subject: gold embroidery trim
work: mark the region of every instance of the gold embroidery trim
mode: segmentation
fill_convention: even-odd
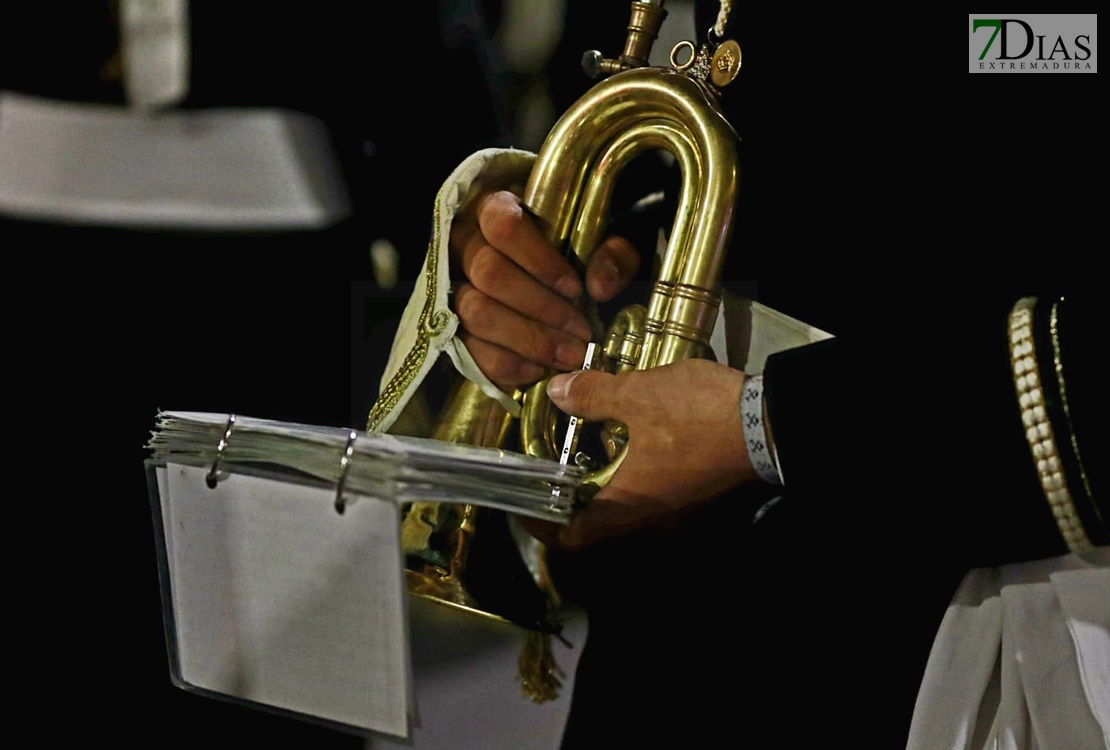
[[[374,432],[382,421],[399,403],[402,395],[417,377],[427,358],[431,338],[445,330],[450,320],[450,314],[445,310],[434,311],[437,287],[440,214],[438,197],[433,218],[435,230],[428,249],[425,272],[425,300],[418,322],[415,342],[411,350],[407,353],[400,366],[380,393],[368,414],[367,432]]]
[[[1094,500],[1087,474],[1080,456],[1078,442],[1073,425],[1068,402],[1058,330],[1058,317],[1059,301],[1052,306],[1050,317],[1050,331],[1053,348],[1054,364],[1062,408],[1068,424],[1069,434],[1069,439],[1078,469],[1081,482],[1092,507],[1096,517],[1104,530],[1108,528],[1097,504]]]

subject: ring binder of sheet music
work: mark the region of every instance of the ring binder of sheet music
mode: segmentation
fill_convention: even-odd
[[[335,507],[338,514],[344,514],[346,507],[346,500],[344,492],[347,478],[348,471],[350,466],[355,441],[358,433],[352,429],[349,434],[347,444],[340,462],[341,468],[336,490]]]
[[[156,537],[167,649],[172,684],[194,693],[359,734],[379,733],[408,738],[415,704],[411,673],[407,594],[399,531],[402,504],[411,500],[474,503],[552,521],[566,521],[584,472],[578,468],[505,451],[417,438],[361,433],[349,429],[278,422],[225,413],[159,412],[149,441],[146,468]]]
[[[218,469],[235,423],[236,415],[230,413],[224,433],[216,447],[216,457],[206,478],[206,484],[211,489],[215,488],[218,478]]]
[[[357,442],[350,440],[351,429],[290,423],[228,414],[160,411],[148,447],[152,458],[210,467],[210,478],[219,470],[242,472],[252,470],[319,480],[335,488],[389,497],[400,502],[414,500],[470,503],[563,523],[575,505],[576,492],[584,475],[582,468],[503,450],[404,436],[359,433]]]

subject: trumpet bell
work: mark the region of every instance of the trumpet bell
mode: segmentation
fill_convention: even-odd
[[[517,625],[537,632],[558,633],[559,627],[548,619],[548,597],[538,584],[510,528],[508,514],[468,504],[415,503],[406,510],[402,534],[402,546],[406,554],[406,585],[410,594],[488,618]],[[429,526],[429,511],[435,511],[435,527]],[[411,533],[415,527],[430,533],[415,535]],[[424,538],[414,542],[414,536]]]

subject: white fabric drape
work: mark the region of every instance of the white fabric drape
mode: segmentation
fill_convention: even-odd
[[[938,631],[919,692],[908,741],[907,750],[1110,750],[1110,546],[1086,552],[968,572],[956,593]]]

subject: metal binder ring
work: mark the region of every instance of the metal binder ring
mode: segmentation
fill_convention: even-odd
[[[236,420],[235,414],[230,414],[225,429],[224,433],[217,446],[215,459],[210,470],[206,476],[206,484],[211,489],[215,489],[217,482],[217,472],[230,437]]]
[[[346,501],[344,496],[344,492],[347,476],[353,453],[354,443],[357,437],[357,432],[353,430],[349,433],[345,451],[340,463],[340,474],[337,483],[337,488],[335,502],[335,509],[341,516],[345,511]]]

